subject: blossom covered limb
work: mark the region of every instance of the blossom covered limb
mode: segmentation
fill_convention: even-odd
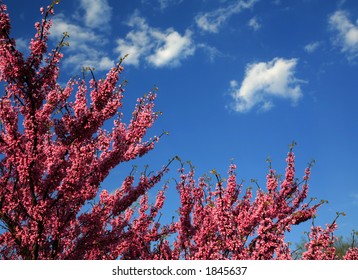
[[[153,110],[154,93],[140,100],[128,128],[120,118],[115,120],[117,129],[111,134],[101,128],[105,121],[115,116],[121,107],[124,89],[122,84],[117,85],[123,68],[120,64],[110,70],[104,80],[90,80],[88,85],[84,79],[71,79],[64,88],[58,84],[59,63],[63,56],[61,50],[67,43],[68,34],[65,33],[58,46],[47,54],[47,41],[52,22],[51,17],[54,12],[54,2],[49,7],[40,9],[44,19],[35,24],[36,33],[30,44],[30,53],[26,60],[16,47],[16,41],[10,37],[11,25],[6,6],[1,3],[0,18],[0,80],[6,83],[5,91],[0,100],[0,151],[2,156],[0,162],[0,220],[5,232],[0,235],[0,246],[1,258],[18,259],[46,259],[79,257],[100,258],[99,251],[106,255],[104,244],[96,254],[83,240],[89,234],[91,229],[103,239],[94,247],[99,248],[104,242],[104,235],[110,236],[104,222],[100,223],[98,215],[104,211],[121,213],[111,217],[107,222],[118,219],[120,215],[128,215],[130,206],[156,184],[165,171],[151,178],[142,178],[137,188],[125,180],[126,188],[124,197],[128,199],[125,209],[119,210],[118,205],[107,202],[106,206],[97,206],[87,213],[80,214],[85,204],[95,198],[101,183],[108,175],[110,170],[120,163],[142,156],[152,149],[157,138],[147,141],[142,140],[157,117]],[[75,102],[69,102],[69,97],[75,93]],[[118,231],[113,231],[112,238],[117,237]],[[121,203],[124,199],[117,197],[115,201]],[[77,255],[70,253],[78,249]]]

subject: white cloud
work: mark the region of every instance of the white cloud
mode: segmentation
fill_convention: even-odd
[[[79,71],[83,67],[92,67],[101,70],[107,70],[114,66],[114,61],[110,59],[106,53],[98,50],[99,46],[103,46],[109,42],[102,33],[97,33],[90,28],[72,22],[62,14],[57,14],[54,19],[54,23],[51,32],[51,39],[57,44],[63,36],[63,32],[68,32],[70,38],[68,38],[70,45],[63,50],[67,53],[66,54],[63,62],[65,66],[71,68],[75,71]]]
[[[70,44],[75,48],[81,47],[87,43],[92,42],[97,42],[103,45],[103,37],[90,29],[79,25],[73,22],[71,22],[62,14],[58,14],[54,19],[54,23],[51,29],[51,35],[55,37],[59,40],[62,38],[64,32],[68,32],[70,36]]]
[[[191,32],[187,30],[184,36],[181,36],[177,31],[171,30],[162,38],[163,44],[162,46],[155,50],[155,53],[147,57],[147,60],[154,65],[158,67],[164,66],[170,64],[174,66],[180,64],[180,60],[186,57],[193,55],[195,49],[192,45],[191,38]]]
[[[80,0],[80,7],[85,11],[84,20],[86,26],[91,28],[106,29],[109,27],[109,23],[111,19],[112,12],[112,8],[108,4],[107,0]]]
[[[256,17],[254,17],[249,20],[248,25],[256,31],[260,29],[261,28],[261,24],[258,21]]]
[[[247,66],[244,79],[240,87],[236,80],[230,81],[230,94],[234,100],[233,107],[232,107],[235,111],[243,113],[248,112],[256,106],[259,106],[259,110],[264,111],[270,110],[274,106],[273,102],[274,98],[289,99],[294,105],[302,96],[300,85],[299,86],[300,81],[294,77],[294,71],[297,64],[297,59],[291,59],[275,58],[268,62],[263,62],[251,64]]]
[[[312,53],[316,51],[320,45],[320,42],[316,41],[314,42],[312,42],[308,44],[304,47],[304,50],[308,53]]]
[[[94,68],[100,70],[107,70],[114,66],[114,61],[112,60],[103,53],[99,52],[94,49],[90,49],[91,55],[88,55],[89,52],[77,52],[68,56],[69,57],[64,60],[64,64],[66,67],[70,67],[75,68],[77,72],[80,68],[85,67],[89,67]]]
[[[182,60],[194,54],[195,50],[195,46],[192,40],[192,33],[187,30],[183,36],[172,28],[170,28],[163,30],[156,28],[150,27],[147,23],[144,18],[140,17],[137,11],[130,19],[128,24],[133,30],[128,33],[124,39],[118,39],[116,50],[119,54],[122,57],[128,54],[128,56],[125,61],[126,64],[130,64],[138,66],[143,59],[155,67],[174,66],[179,65]]]
[[[241,12],[244,9],[252,8],[253,6],[258,0],[239,0],[228,6],[209,12],[205,13],[200,13],[195,19],[197,24],[199,28],[205,31],[213,33],[217,33],[222,25],[231,17],[236,14]]]
[[[356,23],[353,23],[350,21],[348,13],[346,11],[339,10],[329,17],[329,24],[330,28],[336,32],[335,43],[341,47],[341,51],[347,54],[348,58],[356,58],[358,55],[358,19]]]

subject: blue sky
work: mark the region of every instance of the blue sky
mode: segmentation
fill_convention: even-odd
[[[283,175],[288,144],[296,140],[297,177],[301,177],[308,161],[317,160],[312,172],[309,196],[328,200],[329,204],[320,207],[317,225],[332,222],[337,211],[348,214],[339,220],[339,233],[348,236],[353,228],[358,230],[358,167],[357,163],[358,153],[358,95],[358,3],[354,0],[339,1],[313,0],[292,1],[286,0],[150,0],[77,0],[69,1],[63,0],[57,5],[50,43],[54,46],[60,41],[62,32],[70,33],[70,47],[65,49],[60,82],[65,83],[69,77],[79,74],[82,66],[96,67],[95,77],[100,77],[124,55],[129,54],[124,63],[125,69],[122,78],[128,80],[124,102],[125,121],[129,119],[136,99],[157,85],[159,90],[156,108],[164,113],[149,132],[148,137],[169,131],[152,152],[138,161],[116,169],[104,183],[104,187],[111,189],[118,186],[133,164],[138,164],[139,172],[148,163],[151,170],[157,170],[175,155],[192,162],[196,169],[197,177],[215,168],[224,178],[231,159],[238,165],[237,176],[245,180],[248,187],[253,177],[264,187],[267,168],[266,160],[269,155],[276,170]],[[8,5],[13,25],[13,33],[19,48],[26,52],[26,46],[34,32],[33,23],[40,18],[39,7],[47,5],[50,1],[23,1],[2,1]],[[177,198],[173,186],[168,192],[167,205],[174,206]],[[298,239],[303,230],[299,229],[295,234]]]

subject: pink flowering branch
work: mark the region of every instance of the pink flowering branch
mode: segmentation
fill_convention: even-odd
[[[238,184],[235,172],[236,167],[233,163],[229,169],[228,178],[225,182],[214,170],[213,173],[217,180],[216,186],[213,191],[204,178],[200,178],[198,184],[195,183],[193,168],[186,174],[180,168],[181,180],[176,186],[180,194],[181,204],[177,226],[178,235],[174,243],[173,258],[200,259],[291,259],[291,252],[284,238],[286,232],[290,231],[292,226],[307,221],[313,217],[317,209],[323,202],[311,206],[303,202],[307,196],[311,165],[306,169],[301,185],[295,179],[294,156],[292,148],[287,157],[287,166],[285,178],[281,183],[272,167],[267,176],[266,192],[259,188],[254,199],[252,189],[246,189],[242,196],[242,184]]]
[[[83,205],[96,198],[101,184],[113,168],[119,164],[144,155],[153,148],[160,136],[144,140],[147,131],[158,117],[158,113],[154,112],[154,101],[157,95],[152,92],[139,100],[128,127],[119,117],[115,120],[113,130],[109,132],[102,128],[104,122],[115,116],[121,108],[124,89],[122,84],[117,85],[123,68],[120,63],[109,71],[105,79],[97,81],[93,78],[88,84],[84,79],[71,79],[63,89],[57,82],[59,74],[59,62],[63,56],[60,50],[67,45],[67,32],[55,49],[47,54],[47,41],[52,22],[51,17],[54,13],[54,5],[60,1],[54,1],[51,5],[40,10],[43,20],[35,24],[36,33],[30,44],[30,53],[26,60],[16,46],[16,42],[10,35],[11,28],[6,6],[0,3],[0,80],[6,83],[4,94],[0,99],[0,152],[2,156],[0,163],[0,222],[5,231],[0,236],[0,259],[28,259],[115,258],[112,250],[117,250],[118,255],[127,255],[120,249],[123,239],[135,228],[152,229],[147,241],[160,238],[167,230],[161,232],[154,220],[162,206],[163,192],[158,192],[158,200],[149,215],[131,219],[132,205],[159,181],[168,169],[166,165],[157,175],[141,177],[136,186],[132,175],[126,178],[120,191],[112,195],[102,192],[98,201],[89,212],[82,213]],[[74,94],[75,102],[68,102],[69,97]],[[147,203],[143,200],[142,207]]]

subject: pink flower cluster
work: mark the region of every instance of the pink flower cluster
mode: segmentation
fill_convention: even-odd
[[[179,191],[181,200],[180,219],[176,225],[178,236],[174,243],[172,258],[200,259],[291,259],[290,251],[284,239],[285,232],[290,231],[292,225],[298,224],[312,218],[319,204],[310,207],[306,204],[301,204],[307,195],[307,178],[301,187],[294,180],[294,156],[292,150],[287,156],[288,165],[285,179],[280,184],[274,170],[271,169],[267,177],[267,192],[259,189],[254,197],[251,189],[242,190],[242,185],[237,183],[235,172],[236,166],[232,164],[229,169],[229,176],[226,183],[215,173],[218,182],[213,190],[203,177],[196,186],[192,170],[187,174],[182,173],[181,180],[177,187]]]
[[[128,125],[123,122],[121,113],[115,120],[111,132],[103,129],[104,122],[115,117],[121,107],[124,90],[123,85],[118,84],[123,67],[119,64],[109,71],[105,79],[96,81],[94,75],[88,83],[81,79],[71,79],[64,88],[58,84],[59,64],[62,57],[61,49],[66,43],[67,33],[56,48],[47,54],[47,43],[55,1],[48,7],[40,10],[44,20],[35,24],[36,32],[30,44],[30,53],[26,60],[17,48],[15,40],[10,37],[11,26],[6,7],[0,0],[0,82],[7,83],[4,92],[0,99],[0,247],[0,259],[290,259],[292,254],[284,236],[293,226],[311,219],[322,202],[311,206],[306,203],[310,166],[305,171],[302,183],[295,181],[295,163],[292,148],[288,154],[286,173],[282,182],[272,168],[267,175],[266,190],[260,189],[254,194],[251,188],[243,190],[243,186],[237,182],[234,163],[230,166],[226,182],[213,170],[217,182],[214,187],[204,176],[196,181],[193,167],[186,173],[183,165],[179,170],[180,179],[176,185],[180,198],[179,217],[166,225],[161,225],[159,221],[165,198],[166,183],[157,194],[154,203],[149,202],[148,191],[160,183],[174,159],[155,174],[143,174],[136,180],[132,173],[126,177],[120,187],[113,193],[100,189],[101,184],[115,166],[144,155],[152,149],[161,136],[145,140],[146,133],[159,115],[153,110],[156,94],[152,92],[139,99]],[[336,259],[333,233],[336,227],[335,222],[325,229],[313,227],[302,259]],[[358,248],[349,248],[344,259],[358,259]],[[74,102],[69,101],[70,95],[74,95]]]
[[[114,117],[122,106],[123,86],[118,84],[119,76],[124,68],[119,64],[110,70],[105,79],[97,81],[93,78],[87,85],[86,80],[76,79],[70,80],[64,88],[58,85],[59,65],[62,55],[61,50],[68,35],[65,34],[57,48],[47,53],[47,44],[54,4],[40,10],[43,17],[42,21],[35,24],[36,32],[30,43],[30,53],[26,59],[17,49],[15,40],[10,37],[10,22],[6,7],[0,2],[0,81],[7,83],[4,93],[0,99],[0,119],[1,123],[0,140],[0,225],[5,229],[0,236],[0,259],[49,259],[116,258],[113,256],[126,255],[125,250],[138,236],[138,244],[148,239],[156,239],[170,229],[161,229],[150,224],[163,204],[164,192],[159,192],[156,204],[152,207],[146,206],[147,202],[143,197],[162,177],[167,170],[167,166],[156,175],[144,176],[136,184],[133,176],[128,176],[119,190],[111,195],[103,191],[97,204],[89,211],[83,213],[82,208],[97,195],[102,181],[106,178],[112,168],[119,164],[144,155],[153,148],[159,137],[144,140],[146,133],[158,116],[154,109],[155,93],[150,93],[139,99],[131,120],[128,126],[121,121],[121,115],[114,122],[114,127],[112,131],[102,129],[104,122]],[[141,197],[141,213],[138,218],[133,218],[133,204]],[[75,97],[74,102],[69,102],[69,98],[73,93]],[[150,209],[150,214],[146,214],[145,209]]]

